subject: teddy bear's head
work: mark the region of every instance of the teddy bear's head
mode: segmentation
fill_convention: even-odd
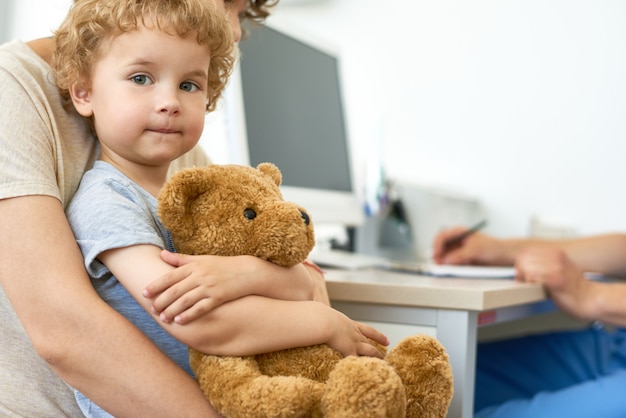
[[[305,260],[315,244],[313,224],[310,216],[305,210],[294,203],[284,201],[279,188],[282,181],[281,171],[272,163],[260,163],[257,168],[241,165],[214,165],[183,170],[173,175],[160,192],[158,199],[158,213],[163,224],[170,232],[177,251],[188,254],[206,254],[227,256],[242,255],[252,255],[282,266],[293,266]]]

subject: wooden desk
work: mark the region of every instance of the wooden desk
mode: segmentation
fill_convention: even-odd
[[[418,333],[425,333],[436,337],[443,345],[449,354],[454,376],[454,394],[448,414],[449,418],[472,418],[473,408],[476,350],[478,328],[507,321],[531,316],[554,310],[554,305],[546,299],[546,294],[540,285],[519,283],[510,279],[440,278],[375,270],[329,270],[325,274],[332,306],[355,320],[371,324],[389,336],[392,346],[404,337]]]

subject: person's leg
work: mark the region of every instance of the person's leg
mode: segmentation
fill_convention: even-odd
[[[598,379],[592,380],[553,392],[541,392],[528,399],[515,399],[496,406],[489,407],[478,412],[473,416],[477,418],[550,418],[557,417],[580,418],[624,418],[626,414],[626,398],[624,391],[626,384],[626,369]]]
[[[624,333],[611,334],[599,328],[592,328],[581,331],[557,333],[525,337],[516,339],[482,344],[478,346],[477,357],[475,412],[493,405],[498,405],[514,399],[530,399],[540,392],[555,392],[606,375],[626,365],[623,360],[615,362],[620,349],[617,345],[624,339],[619,337]]]

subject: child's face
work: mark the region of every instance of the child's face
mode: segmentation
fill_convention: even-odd
[[[169,35],[157,29],[140,28],[113,38],[102,48],[102,55],[96,59],[91,76],[91,87],[83,91],[74,91],[73,97],[76,109],[84,116],[93,116],[96,130],[102,149],[102,159],[115,162],[155,166],[164,165],[188,151],[197,143],[204,125],[207,93],[207,80],[210,61],[210,52],[207,47],[198,44],[193,34],[185,38]]]

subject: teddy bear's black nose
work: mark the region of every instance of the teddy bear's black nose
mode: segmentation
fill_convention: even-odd
[[[304,220],[305,225],[309,225],[310,221],[310,217],[309,216],[306,212],[302,211],[300,211],[302,219]]]

